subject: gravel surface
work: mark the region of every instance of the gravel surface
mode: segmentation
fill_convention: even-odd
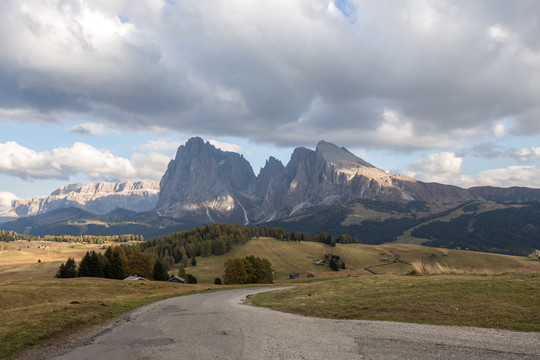
[[[75,347],[67,346],[46,354],[44,358],[65,359],[294,359],[493,359],[540,359],[540,332],[528,333],[489,329],[408,324],[403,323],[345,320],[332,320],[306,317],[245,305],[242,301],[249,295],[278,288],[252,288],[203,293],[164,300],[141,308],[133,312],[123,321]]]

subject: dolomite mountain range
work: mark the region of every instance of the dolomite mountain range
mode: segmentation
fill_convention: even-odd
[[[300,147],[295,149],[288,164],[284,165],[271,156],[256,177],[248,161],[238,153],[223,151],[195,136],[178,148],[175,159],[171,161],[160,182],[142,181],[115,183],[105,182],[85,184],[72,184],[61,187],[49,196],[23,200],[13,200],[11,209],[3,216],[10,217],[24,217],[46,213],[53,210],[75,207],[100,215],[109,213],[119,208],[136,212],[153,211],[162,216],[188,220],[197,224],[224,223],[255,224],[285,219],[337,204],[349,204],[361,200],[400,203],[420,201],[448,208],[470,201],[479,200],[502,202],[519,202],[540,201],[540,189],[480,187],[464,189],[455,186],[422,182],[404,175],[391,175],[359,158],[346,149],[324,141],[319,142],[315,150]]]

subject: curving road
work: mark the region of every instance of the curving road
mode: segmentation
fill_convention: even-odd
[[[419,359],[540,359],[540,333],[525,333],[487,329],[348,320],[333,320],[305,317],[244,305],[242,301],[247,295],[277,289],[273,288],[253,288],[203,293],[164,300],[139,309],[132,313],[126,322],[106,331],[95,337],[89,345],[76,348],[54,359],[248,359]]]

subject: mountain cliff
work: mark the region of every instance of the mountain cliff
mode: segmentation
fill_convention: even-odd
[[[197,137],[189,140],[186,144],[179,147],[175,159],[170,162],[167,169],[160,182],[161,191],[159,199],[155,209],[162,215],[180,218],[186,218],[205,223],[224,222],[230,223],[234,222],[248,224],[251,217],[249,213],[253,207],[252,194],[255,190],[255,184],[256,178],[249,162],[237,153],[223,151]]]
[[[171,161],[160,183],[161,191],[156,210],[162,215],[188,219],[205,223],[222,222],[259,223],[277,220],[303,214],[315,208],[349,203],[359,200],[371,200],[387,202],[401,202],[418,201],[435,202],[451,206],[478,198],[480,196],[457,187],[433,183],[425,183],[403,175],[392,176],[354,155],[346,149],[324,141],[319,142],[315,151],[301,147],[294,150],[290,160],[286,166],[273,157],[269,158],[256,178],[248,161],[239,154],[220,150],[199,138],[193,138],[178,149],[175,159]]]
[[[159,183],[151,181],[129,181],[121,183],[103,182],[83,184],[71,184],[63,186],[51,193],[50,196],[21,200],[14,200],[10,209],[4,215],[8,217],[24,217],[42,214],[53,210],[74,207],[82,209],[100,215],[108,213],[118,208],[137,212],[146,211],[154,208],[159,196]]]
[[[379,221],[390,218],[401,219],[405,217],[411,219],[429,217],[475,201],[485,201],[506,204],[540,201],[540,189],[479,187],[468,189],[436,183],[425,183],[404,175],[391,175],[356,156],[346,149],[321,140],[314,150],[301,147],[295,149],[285,167],[277,158],[270,157],[256,177],[248,161],[238,153],[223,151],[195,136],[178,148],[175,159],[171,160],[160,184],[148,181],[116,183],[71,184],[60,188],[47,197],[13,201],[11,210],[3,216],[22,217],[45,213],[52,210],[75,207],[100,215],[112,212],[119,208],[135,212],[154,210],[160,216],[178,219],[191,224],[226,223],[255,224],[280,221],[287,221],[317,214],[312,223],[328,226],[329,215],[338,227],[359,226],[366,220]]]

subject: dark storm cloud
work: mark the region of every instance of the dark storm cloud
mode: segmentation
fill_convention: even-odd
[[[392,147],[396,149],[434,148],[449,146],[459,141],[476,140],[492,137],[495,125],[502,120],[512,124],[512,133],[540,133],[538,122],[540,98],[540,3],[533,1],[404,1],[399,3],[375,1],[339,1],[343,13],[330,1],[287,1],[257,2],[236,0],[208,2],[177,1],[173,3],[118,1],[67,2],[13,1],[0,3],[0,78],[5,79],[0,86],[0,117],[19,117],[23,120],[83,115],[92,122],[109,122],[117,128],[160,128],[211,136],[236,136],[279,145],[313,144],[313,139],[323,138],[348,146]]]

